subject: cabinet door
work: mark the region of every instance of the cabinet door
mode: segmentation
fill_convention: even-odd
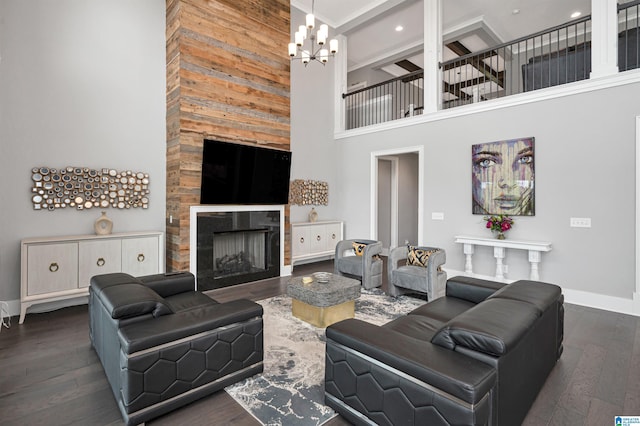
[[[159,246],[158,237],[154,236],[152,237],[128,238],[122,239],[122,272],[137,276],[147,275],[159,273]]]
[[[327,251],[327,241],[325,230],[325,225],[316,225],[311,228],[311,242],[310,240],[311,248],[310,246],[311,253],[319,253]]]
[[[309,227],[303,226],[293,226],[292,229],[292,257],[303,256],[309,254],[310,250],[310,244]]]
[[[68,243],[33,245],[28,246],[27,289],[27,296],[30,296],[61,291],[73,290],[78,288],[78,244],[74,242]]]
[[[79,279],[78,284],[80,288],[88,287],[92,276],[122,271],[121,248],[121,239],[104,239],[106,240],[84,241],[79,241]]]
[[[328,224],[325,226],[326,244],[326,249],[329,251],[335,251],[336,246],[338,242],[342,239],[342,223],[336,223],[334,224]]]

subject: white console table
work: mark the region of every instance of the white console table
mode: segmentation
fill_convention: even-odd
[[[504,274],[503,261],[506,249],[528,250],[528,259],[531,265],[530,276],[530,280],[539,280],[539,264],[541,261],[541,253],[551,251],[551,242],[528,241],[508,240],[502,240],[463,235],[455,237],[455,242],[463,244],[463,248],[466,259],[465,264],[465,272],[469,274],[473,273],[472,257],[474,253],[474,248],[476,245],[493,247],[496,260],[496,268],[495,277],[499,279],[504,279]]]

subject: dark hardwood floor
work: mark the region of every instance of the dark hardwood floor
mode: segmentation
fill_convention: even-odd
[[[85,305],[61,309],[53,312],[27,315],[24,325],[17,325],[17,317],[12,318],[12,328],[0,331],[0,422],[3,426],[16,425],[122,425],[122,420],[100,363],[88,340],[87,309]],[[640,318],[566,304],[564,352],[526,418],[525,425],[611,425],[615,415],[640,415]],[[188,424],[193,425],[260,425],[256,420],[223,391],[222,391],[147,423],[154,425]],[[258,300],[284,293],[288,279],[283,278],[232,287],[211,292],[212,297],[222,302],[239,298]],[[332,261],[296,266],[293,274],[298,275],[320,270],[332,271]],[[338,417],[329,421],[328,426],[347,425],[346,421]]]

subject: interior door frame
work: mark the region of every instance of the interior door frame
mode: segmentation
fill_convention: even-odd
[[[383,247],[383,255],[388,255],[388,250],[398,246],[398,190],[399,192],[398,183],[398,170],[399,160],[397,156],[378,156],[376,162],[376,166],[378,166],[380,160],[386,161],[390,161],[391,165],[390,177],[391,179],[390,185],[391,195],[390,193],[391,203],[390,224],[391,226],[389,247],[387,248]],[[376,240],[378,234],[379,222],[376,225]],[[379,174],[377,174],[376,183],[376,188],[378,183]],[[378,210],[379,205],[376,202],[376,215]],[[376,191],[376,196],[377,198],[378,191]],[[379,219],[377,215],[375,219]]]
[[[378,228],[378,167],[378,159],[391,156],[410,153],[418,153],[418,236],[417,240],[419,245],[424,245],[424,190],[423,186],[424,178],[424,145],[405,147],[371,152],[370,165],[371,174],[370,181],[371,185],[370,190],[370,201],[371,205],[370,214],[371,214],[370,221],[371,226],[370,231],[371,238],[375,240],[378,236],[377,228]],[[396,241],[397,239],[397,214],[398,210],[396,209]],[[397,208],[397,197],[395,203]]]

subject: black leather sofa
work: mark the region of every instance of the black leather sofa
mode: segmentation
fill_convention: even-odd
[[[329,326],[326,331],[325,403],[354,424],[399,425],[520,425],[562,352],[564,311],[562,290],[555,285],[531,281],[518,281],[508,285],[466,277],[455,277],[447,281],[446,296],[429,302],[406,315],[379,327],[353,318]]]
[[[90,339],[100,359],[126,425],[139,424],[221,389],[230,384],[263,371],[263,307],[249,300],[238,300],[226,303],[220,303],[195,290],[194,275],[187,273],[162,274],[135,278],[123,272],[95,276],[90,280],[89,300]]]

